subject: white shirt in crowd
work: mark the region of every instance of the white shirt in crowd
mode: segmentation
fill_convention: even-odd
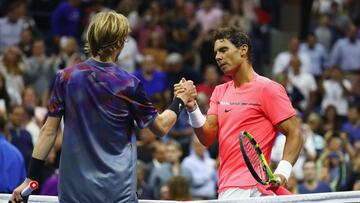
[[[309,101],[310,93],[310,92],[318,90],[317,89],[317,85],[314,76],[309,73],[300,71],[300,73],[296,75],[292,72],[289,72],[288,76],[291,83],[299,89],[299,91],[303,94],[304,98],[304,100],[300,102],[300,106],[304,111],[307,106]]]
[[[337,113],[341,116],[346,116],[348,113],[348,102],[344,94],[343,86],[342,88],[340,82],[332,79],[328,79],[330,80],[326,80],[323,82],[324,96],[321,104],[321,108],[324,112],[326,108],[331,105],[335,107],[337,111]],[[352,88],[351,82],[349,80],[345,79],[341,81],[343,85],[346,89],[350,91]]]
[[[204,155],[204,159],[202,159],[193,152],[183,160],[182,165],[183,167],[188,169],[191,173],[193,178],[191,191],[193,196],[202,197],[214,198],[216,194],[216,176],[215,161],[206,154]]]
[[[273,72],[273,76],[277,75],[282,72],[288,67],[289,67],[289,63],[291,59],[293,56],[290,52],[287,51],[279,53],[275,59],[272,74]],[[304,53],[299,52],[298,55],[299,58],[301,62],[301,70],[307,72],[309,72],[310,66],[310,60],[308,55]]]

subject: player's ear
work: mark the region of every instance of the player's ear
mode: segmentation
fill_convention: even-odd
[[[248,45],[244,44],[240,46],[240,54],[242,57],[247,55],[248,51]]]

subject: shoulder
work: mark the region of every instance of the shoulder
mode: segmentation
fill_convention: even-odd
[[[282,88],[284,87],[280,84],[266,77],[259,75],[258,75],[256,79],[256,83],[260,88],[265,89],[269,89],[269,90],[273,88]]]
[[[232,83],[233,85],[233,81],[232,80],[227,82],[226,82],[222,84],[216,86],[215,89],[216,90],[222,90],[227,89]]]

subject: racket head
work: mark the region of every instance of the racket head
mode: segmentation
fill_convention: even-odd
[[[263,185],[266,185],[273,182],[277,182],[259,146],[251,134],[245,131],[242,131],[239,137],[240,147],[245,163],[247,166],[250,172],[254,178],[257,182]]]

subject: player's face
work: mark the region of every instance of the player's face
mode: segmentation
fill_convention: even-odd
[[[237,72],[241,64],[244,59],[242,56],[242,51],[241,47],[239,48],[235,47],[229,40],[225,39],[219,39],[215,41],[214,50],[215,58],[219,67],[223,71],[225,75],[232,75]]]

